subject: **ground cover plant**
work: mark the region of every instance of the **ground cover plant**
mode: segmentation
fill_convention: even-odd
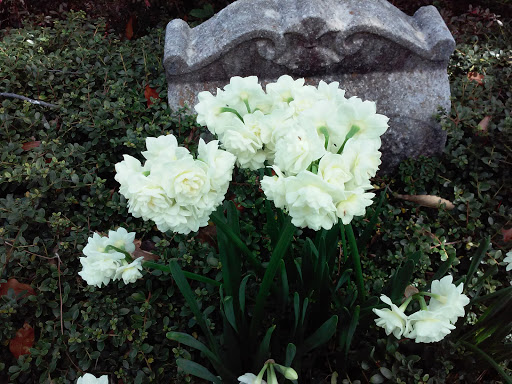
[[[0,114],[2,130],[0,218],[5,222],[1,229],[1,319],[0,380],[12,382],[74,382],[87,372],[127,382],[184,382],[197,380],[176,366],[176,358],[200,363],[212,369],[206,357],[194,349],[165,337],[170,332],[185,332],[204,342],[200,320],[168,273],[148,269],[135,283],[113,282],[100,289],[89,286],[79,277],[81,252],[94,232],[105,234],[119,225],[138,235],[135,254],[165,265],[173,258],[181,270],[221,282],[223,278],[215,225],[209,225],[193,236],[161,233],[153,224],[131,216],[114,176],[114,166],[127,154],[136,157],[145,149],[146,138],[173,133],[178,143],[195,153],[204,128],[200,127],[191,111],[170,111],[165,104],[166,84],[161,65],[163,30],[155,30],[139,40],[121,41],[110,34],[101,20],[91,20],[81,13],[71,13],[65,21],[56,21],[53,27],[12,30],[3,37],[0,72],[1,91],[19,94],[58,106],[46,107],[3,96]],[[465,288],[472,301],[465,317],[445,340],[432,346],[399,340],[376,326],[371,310],[354,330],[346,349],[348,335],[338,331],[334,339],[306,357],[298,370],[300,382],[327,382],[338,375],[337,381],[360,379],[375,382],[506,382],[510,357],[510,295],[498,294],[511,284],[505,256],[510,251],[511,199],[510,35],[508,22],[478,8],[448,20],[459,42],[449,69],[454,99],[451,113],[440,117],[450,137],[443,157],[405,161],[395,174],[373,178],[373,184],[384,199],[366,246],[360,246],[364,288],[373,296],[392,291],[385,286],[390,276],[411,276],[407,284],[425,288],[439,270],[466,278]],[[259,173],[239,169],[226,197],[234,202],[229,210],[240,217],[240,237],[252,253],[262,256],[272,237],[260,217],[266,214]],[[193,296],[213,335],[220,335],[227,325],[218,309],[219,291],[211,284],[189,280]],[[423,207],[402,198],[427,194],[441,196],[454,204],[454,209]],[[362,235],[378,204],[369,209],[367,218],[353,222],[355,235]],[[345,316],[339,316],[338,329],[351,330],[353,309]],[[284,349],[274,341],[268,349]],[[345,290],[339,301],[350,299]],[[301,294],[301,309],[308,306]],[[348,255],[340,241],[341,255]],[[323,323],[309,325],[314,331]]]

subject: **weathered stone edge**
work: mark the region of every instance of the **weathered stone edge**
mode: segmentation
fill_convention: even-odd
[[[343,41],[358,33],[372,33],[388,39],[428,60],[435,61],[447,61],[455,47],[455,42],[436,8],[432,6],[421,7],[413,16],[408,16],[384,0],[350,0],[343,2],[331,0],[320,0],[313,2],[301,0],[239,0],[224,9],[207,22],[191,29],[185,21],[176,19],[167,24],[164,57],[164,66],[168,74],[174,76],[195,71],[206,66],[220,58],[224,54],[244,42],[256,39],[268,39],[276,46],[283,44],[283,34],[290,32],[294,32],[300,21],[309,19],[344,20],[345,24],[335,23],[326,23],[324,32],[337,32],[340,36],[339,41]],[[268,12],[259,12],[266,8]],[[387,24],[381,21],[388,19]],[[362,24],[365,19],[367,24]]]

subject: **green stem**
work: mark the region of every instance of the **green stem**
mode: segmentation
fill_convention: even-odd
[[[198,281],[209,284],[219,287],[221,283],[212,279],[194,273],[183,271],[182,272],[184,276],[189,279]],[[171,273],[170,267],[165,265],[149,261],[146,261],[141,265],[146,268],[151,268],[165,272]]]
[[[324,145],[326,150],[328,148],[329,138],[329,133],[327,127],[323,126],[322,126],[317,129],[317,131],[320,133],[324,135],[324,141],[325,139]]]
[[[117,252],[121,253],[125,255],[125,258],[128,263],[131,263],[133,260],[130,253],[129,253],[123,249],[116,247],[112,245],[108,245],[105,247],[105,251],[113,250]]]
[[[360,129],[358,126],[354,125],[353,124],[347,135],[342,145],[338,151],[337,154],[341,154],[348,140],[354,136]]]
[[[261,323],[263,312],[267,297],[272,286],[273,280],[283,258],[295,232],[296,228],[291,222],[289,217],[284,227],[278,242],[271,256],[270,261],[266,270],[256,299],[256,303],[250,327],[250,336],[253,341],[257,336],[257,328]]]
[[[248,101],[248,99],[243,99],[243,101],[247,109],[248,113],[251,113],[251,111]]]
[[[418,300],[420,304],[421,310],[428,310],[428,308],[425,300],[423,296],[420,296],[419,295]]]
[[[228,107],[223,107],[222,109],[221,107],[221,112],[229,112],[234,113],[243,123],[243,119],[242,117],[238,112],[236,109]]]
[[[351,225],[347,224],[345,227],[346,232],[348,236],[350,247],[352,259],[354,266],[357,287],[359,296],[361,301],[364,301],[366,296],[365,292],[364,281],[362,272],[360,256],[357,248],[357,244],[353,230]]]
[[[247,257],[249,262],[259,271],[263,271],[263,267],[260,262],[253,253],[247,246],[231,229],[215,211],[210,217],[210,218],[219,229],[233,242],[235,246],[239,248],[242,252]]]

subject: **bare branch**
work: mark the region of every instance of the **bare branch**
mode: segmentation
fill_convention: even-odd
[[[7,97],[16,98],[22,100],[27,101],[33,104],[40,105],[45,107],[58,108],[58,105],[48,103],[38,100],[33,99],[20,95],[12,93],[0,93],[0,96]]]

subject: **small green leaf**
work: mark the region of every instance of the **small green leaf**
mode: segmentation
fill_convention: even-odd
[[[211,373],[208,369],[201,365],[192,361],[180,358],[176,360],[177,365],[186,373],[209,381],[215,384],[222,384],[222,381],[216,376]]]
[[[336,331],[336,328],[338,320],[338,316],[334,315],[325,322],[309,337],[305,340],[303,345],[299,348],[300,352],[300,356],[314,349],[330,340]]]

